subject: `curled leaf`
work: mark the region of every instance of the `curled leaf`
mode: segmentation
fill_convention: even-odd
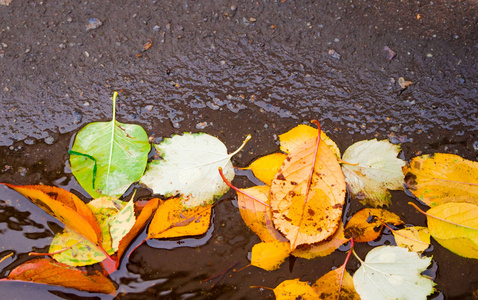
[[[424,155],[413,158],[407,166],[403,168],[403,173],[406,175],[405,180],[410,191],[419,199],[430,207],[449,202],[464,202],[478,204],[478,162],[467,160],[457,155],[438,153],[431,155]]]
[[[384,226],[383,223],[389,223],[395,225],[404,224],[400,217],[393,213],[384,209],[365,208],[353,215],[346,225],[344,234],[346,238],[353,238],[355,242],[368,242],[377,239],[380,235]]]

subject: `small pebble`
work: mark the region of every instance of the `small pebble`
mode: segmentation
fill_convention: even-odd
[[[86,31],[93,30],[99,28],[103,23],[97,18],[90,18],[88,24],[86,26]]]
[[[385,46],[383,50],[386,58],[387,58],[388,61],[390,61],[396,56],[396,52],[395,52],[390,48],[387,46]]]
[[[404,89],[413,84],[413,82],[405,80],[404,77],[400,77],[398,80],[398,82],[401,88]]]
[[[473,147],[475,151],[478,151],[478,141],[476,141],[473,143]]]
[[[155,25],[153,28],[154,31],[158,32],[159,31],[161,27],[159,25]]]
[[[76,110],[74,110],[72,114],[73,116],[73,122],[74,124],[78,124],[81,123],[82,119],[82,113],[80,111]]]
[[[146,105],[145,108],[147,111],[151,112],[153,109],[153,105]]]
[[[434,56],[432,55],[434,54],[428,53],[427,52],[426,57],[430,58]]]
[[[20,167],[19,166],[18,171],[21,176],[26,176],[28,171],[28,169],[24,167]]]
[[[53,144],[54,140],[54,138],[50,136],[46,137],[44,141],[46,142],[45,143],[50,145]]]
[[[86,107],[90,106],[90,103],[87,101],[86,101],[82,104]]]
[[[328,51],[328,55],[332,58],[339,60],[341,59],[341,55],[334,50],[332,49]]]

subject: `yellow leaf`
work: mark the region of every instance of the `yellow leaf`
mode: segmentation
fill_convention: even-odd
[[[326,240],[316,244],[308,245],[302,245],[295,249],[291,254],[296,257],[299,257],[308,259],[312,259],[317,257],[321,257],[329,255],[342,245],[350,240],[344,237],[344,227],[341,221],[338,228],[334,234]]]
[[[315,300],[319,299],[317,294],[308,282],[304,282],[297,279],[291,280],[285,280],[274,289],[274,293],[276,297],[276,300],[294,300],[298,299],[305,300]]]
[[[209,229],[212,205],[202,206],[195,207],[191,209],[185,210],[181,202],[181,198],[174,198],[165,201],[158,207],[148,230],[148,238],[168,238],[199,235],[204,234]]]
[[[345,238],[354,238],[354,241],[359,243],[372,241],[379,237],[384,226],[382,222],[397,225],[403,224],[403,221],[395,214],[384,209],[370,208],[366,208],[357,212],[348,222],[345,228]]]
[[[317,280],[312,286],[319,297],[315,299],[332,299],[355,300],[360,300],[360,297],[356,291],[353,283],[353,279],[349,273],[344,269],[344,264],[342,266],[327,273]],[[339,295],[339,290],[340,292],[340,298]]]
[[[431,207],[444,203],[451,202],[462,202],[478,204],[478,162],[467,160],[457,155],[437,153],[432,155],[424,155],[414,158],[410,161],[409,166],[404,167],[405,180],[410,190],[415,196],[426,204]]]
[[[260,158],[251,163],[247,169],[251,169],[256,177],[267,185],[270,186],[277,172],[280,168],[283,162],[287,155],[282,153],[273,153],[266,156]]]
[[[308,125],[300,124],[289,131],[279,136],[280,144],[280,149],[286,153],[290,153],[296,147],[301,145],[305,141],[311,139],[316,139],[318,135],[318,130]],[[321,139],[333,152],[337,159],[341,158],[340,150],[334,141],[329,138],[322,130],[321,133]]]
[[[270,189],[269,186],[264,185],[262,186],[256,186],[251,188],[243,189],[243,193],[238,192],[237,194],[239,211],[240,211],[242,218],[247,226],[264,242],[271,242],[278,241],[282,242],[287,241],[274,226],[272,222],[272,214],[269,207],[256,200],[257,199],[264,203],[268,203],[268,197]]]
[[[465,257],[478,259],[478,206],[470,203],[452,203],[450,202],[433,207],[427,211],[427,216],[429,231],[433,238],[444,247],[458,255]]]
[[[411,251],[418,252],[422,252],[428,248],[430,243],[430,235],[429,231],[427,227],[417,226],[412,227],[408,227],[400,230],[393,231],[393,235],[398,246],[402,247],[407,248]]]
[[[293,147],[272,183],[270,202],[273,213],[273,223],[291,242],[291,249],[294,250],[298,245],[315,243],[325,240],[336,231],[342,215],[342,210],[345,200],[345,180],[340,166],[336,158],[328,146],[322,140],[317,146],[317,138],[311,138]]]
[[[261,268],[268,271],[276,270],[284,261],[288,257],[290,253],[290,246],[289,242],[279,242],[262,242],[257,244],[253,246],[252,250],[251,261],[251,265]]]

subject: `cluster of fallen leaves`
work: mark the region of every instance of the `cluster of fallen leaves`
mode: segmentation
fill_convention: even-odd
[[[420,273],[428,268],[431,258],[422,254],[430,245],[430,235],[443,246],[464,257],[478,258],[478,206],[478,164],[450,154],[425,155],[413,158],[408,165],[398,157],[401,148],[386,141],[368,140],[354,143],[341,155],[339,148],[321,129],[305,125],[300,125],[279,136],[281,152],[258,158],[248,168],[265,184],[239,190],[230,183],[235,176],[230,158],[242,148],[231,154],[220,140],[205,133],[176,135],[154,146],[158,157],[148,163],[148,155],[152,147],[142,126],[117,122],[114,107],[112,121],[90,123],[79,132],[69,153],[72,172],[80,184],[93,198],[87,204],[70,192],[51,186],[18,186],[6,184],[61,221],[66,227],[52,239],[48,253],[29,253],[42,258],[34,258],[14,268],[4,280],[17,280],[65,286],[82,290],[113,294],[117,288],[107,276],[118,269],[120,259],[127,259],[130,242],[149,224],[146,239],[161,239],[204,234],[209,229],[212,206],[231,187],[236,190],[239,209],[244,222],[262,240],[252,248],[251,265],[271,271],[277,269],[290,255],[307,259],[329,255],[344,244],[350,242],[351,247],[344,264],[321,277],[313,284],[296,279],[284,281],[274,289],[277,299],[390,299],[424,299],[434,292],[434,282]],[[432,207],[426,212],[418,209],[428,217],[428,227],[406,227],[400,217],[384,208],[391,204],[390,190],[401,190],[405,187],[423,204]],[[380,246],[371,250],[363,261],[353,250],[354,243],[370,242],[378,238],[385,226],[392,230],[397,246]],[[138,181],[163,197],[144,200],[121,201],[120,198],[133,183]],[[347,193],[367,207],[357,212],[343,225],[343,211]],[[352,252],[362,266],[351,276],[345,268]]]

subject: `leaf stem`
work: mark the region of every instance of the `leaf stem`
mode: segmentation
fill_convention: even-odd
[[[106,186],[104,187],[108,188],[109,186],[109,178],[113,153],[114,144],[115,128],[115,122],[116,112],[115,114],[116,108],[116,100],[118,95],[119,94],[115,91],[112,98],[113,104],[113,108],[111,132],[110,149],[109,154],[108,167],[106,175]],[[106,191],[107,194],[110,191]]]
[[[229,157],[232,157],[233,156],[243,149],[243,148],[251,138],[251,137],[250,133],[245,139],[242,144],[237,150],[230,154],[229,153]]]
[[[346,266],[349,260],[354,248],[354,239],[352,238],[350,239],[351,243],[351,248],[350,248],[343,265],[342,267],[343,267],[339,284],[339,289],[337,299],[338,300],[340,299],[340,295],[342,288],[343,282],[343,278],[346,271]]]
[[[411,205],[421,213],[429,217],[431,217],[447,223],[457,226],[474,230],[478,230],[477,228],[472,227],[457,223],[441,218],[430,214],[422,210],[415,204],[411,202],[408,202],[409,205]]]
[[[9,257],[13,256],[14,254],[14,252],[10,252],[9,254],[5,256],[0,259],[0,264],[2,262]]]
[[[63,252],[69,250],[75,246],[79,244],[84,241],[78,241],[78,242],[70,246],[59,250],[55,252],[47,253],[30,252],[28,255],[31,256],[51,256],[62,253]]]
[[[345,161],[344,161],[340,159],[339,161],[338,159],[339,164],[344,164],[354,166],[359,166],[359,163],[352,163]]]
[[[226,179],[224,175],[221,167],[218,168],[219,173],[226,185],[233,189],[237,192],[242,194],[264,205],[265,206],[270,208],[271,207],[269,204],[265,203],[262,201],[253,196],[248,194],[234,186]]]

